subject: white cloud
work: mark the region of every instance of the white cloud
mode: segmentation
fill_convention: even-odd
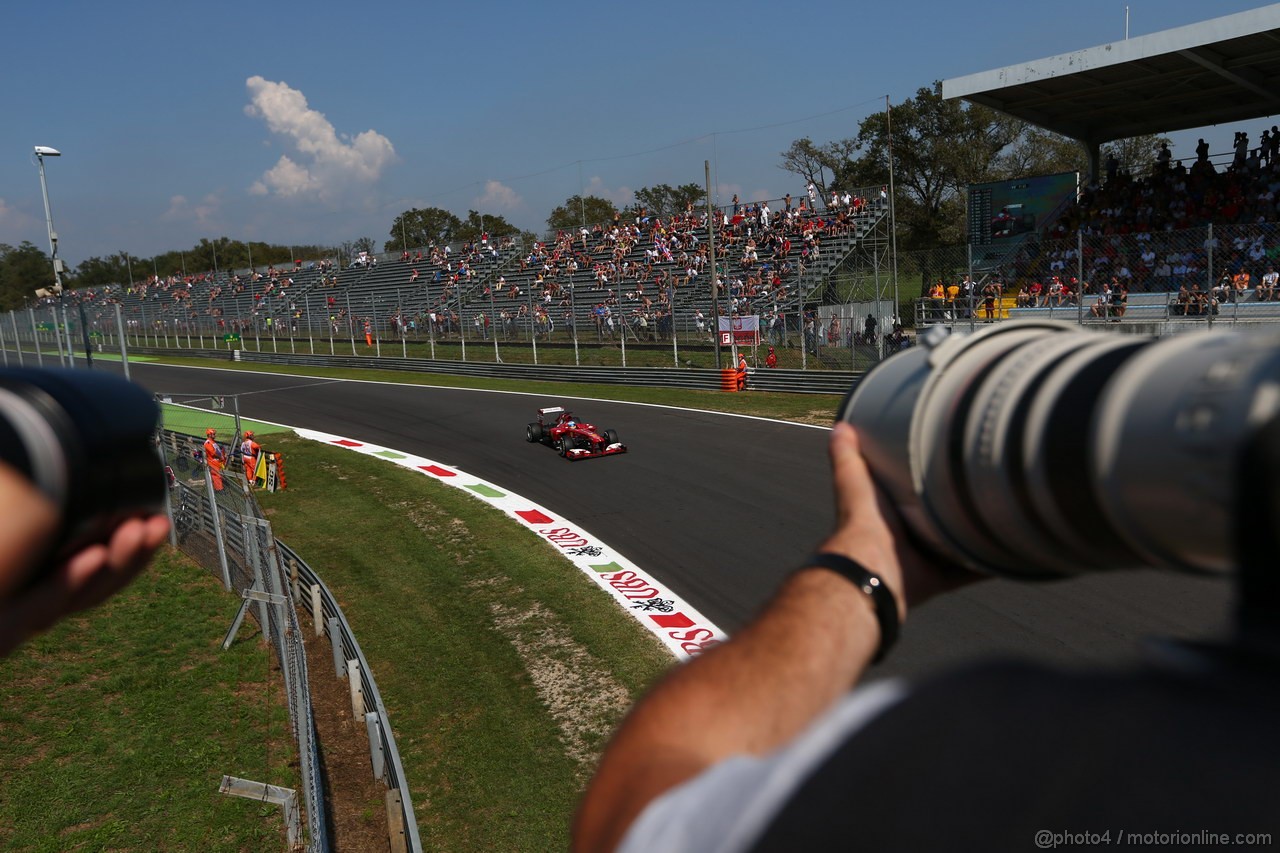
[[[284,197],[316,198],[328,201],[335,200],[346,191],[376,182],[386,167],[396,159],[394,148],[387,138],[371,129],[352,137],[338,134],[324,114],[310,108],[304,95],[282,82],[273,82],[256,75],[245,81],[252,101],[245,108],[246,115],[263,120],[269,130],[292,146],[294,156],[284,155],[249,188],[250,193],[258,195],[273,194]]]
[[[172,222],[188,222],[207,227],[221,227],[217,220],[221,207],[221,198],[216,194],[209,194],[193,205],[184,195],[175,195],[171,197],[169,209],[161,216],[161,220]]]
[[[593,176],[587,183],[583,191],[584,197],[594,196],[605,199],[613,203],[615,207],[622,208],[631,204],[634,200],[634,192],[631,188],[624,186],[613,189],[606,187],[602,179],[598,176]]]
[[[516,191],[496,180],[488,180],[485,185],[485,192],[473,201],[478,209],[483,209],[513,210],[523,204],[523,199]]]
[[[4,198],[0,198],[0,234],[6,235],[10,232],[16,234],[28,230],[33,227],[36,221],[33,217],[9,205]],[[0,242],[11,242],[5,239]],[[19,242],[15,238],[12,242]]]

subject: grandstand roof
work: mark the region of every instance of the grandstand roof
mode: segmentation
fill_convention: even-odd
[[[1161,133],[1280,114],[1280,3],[1265,7],[1134,38],[944,81],[943,97],[964,98],[1056,132],[1092,144],[1151,133]]]

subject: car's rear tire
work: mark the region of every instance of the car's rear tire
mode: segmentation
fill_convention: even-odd
[[[605,431],[606,444],[614,444],[619,442],[619,437],[614,429],[609,429]]]
[[[527,441],[531,443],[540,442],[543,438],[543,426],[539,423],[529,423],[527,430]]]

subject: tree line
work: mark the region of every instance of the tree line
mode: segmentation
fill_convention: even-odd
[[[942,98],[940,82],[931,87],[921,87],[913,98],[861,120],[856,136],[819,144],[807,137],[796,140],[783,152],[780,167],[825,192],[888,184],[892,157],[899,247],[921,249],[964,244],[966,230],[965,197],[968,185],[1075,171],[1088,176],[1088,154],[1084,144],[982,106]],[[1104,144],[1100,158],[1115,157],[1121,170],[1137,174],[1149,171],[1161,143],[1169,143],[1167,136],[1148,135]]]

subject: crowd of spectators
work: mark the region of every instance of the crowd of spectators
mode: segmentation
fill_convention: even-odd
[[[1264,130],[1258,145],[1251,147],[1247,133],[1237,133],[1231,161],[1218,169],[1210,159],[1208,144],[1201,138],[1190,168],[1174,158],[1166,144],[1155,151],[1150,170],[1139,177],[1127,172],[1112,158],[1106,163],[1104,180],[1084,187],[1078,200],[1048,229],[1042,258],[1027,271],[1042,284],[1056,275],[1066,282],[1083,270],[1082,293],[1089,294],[1093,281],[1135,292],[1191,292],[1197,287],[1209,299],[1208,269],[1231,278],[1243,272],[1259,280],[1280,254],[1280,242],[1272,232],[1280,214],[1276,193],[1280,192],[1280,128]],[[1082,265],[1078,255],[1077,234],[1086,250]],[[1213,236],[1206,235],[1209,224],[1218,230]]]
[[[497,279],[470,279],[461,268],[419,313],[430,328],[452,332],[461,328],[449,318],[463,301],[479,312],[491,306],[477,330],[507,338],[530,328],[541,338],[558,329],[593,332],[598,340],[666,341],[675,333],[674,304],[678,298],[695,306],[699,334],[710,336],[710,323],[698,304],[709,293],[710,259],[709,221],[706,212],[691,205],[671,216],[656,215],[641,207],[616,214],[613,221],[560,230],[546,240],[536,242],[522,251],[517,265],[504,269]],[[825,240],[855,233],[873,212],[883,210],[887,200],[843,192],[833,196],[823,212],[816,212],[805,197],[795,204],[789,195],[780,200],[743,204],[737,200],[713,214],[717,260],[716,291],[722,316],[761,314],[765,328],[780,328],[797,279],[822,253]],[[418,256],[401,257],[403,263],[414,264]],[[446,317],[442,326],[430,317]]]
[[[808,196],[743,204],[737,200],[709,215],[691,204],[675,215],[659,216],[641,207],[618,213],[612,221],[563,231],[522,248],[510,237],[492,240],[488,234],[461,245],[435,244],[383,258],[363,251],[344,267],[329,259],[282,268],[150,276],[133,284],[69,291],[63,299],[97,305],[96,319],[105,324],[110,303],[121,303],[129,331],[153,333],[202,330],[223,333],[294,331],[326,325],[336,334],[390,331],[393,335],[430,332],[446,336],[462,332],[484,339],[523,336],[530,329],[544,340],[557,331],[594,332],[599,340],[666,341],[675,333],[676,299],[700,317],[698,333],[711,340],[714,323],[710,317],[710,230],[714,228],[716,249],[715,291],[722,316],[761,314],[762,329],[779,334],[798,294],[795,281],[820,258],[831,241],[849,237],[887,206],[887,197],[870,193],[834,192],[818,212]],[[376,293],[396,292],[395,306],[372,310]]]

